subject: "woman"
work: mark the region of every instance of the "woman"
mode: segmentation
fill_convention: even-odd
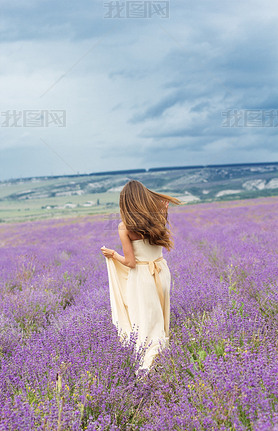
[[[145,187],[141,182],[132,179],[122,189],[119,202],[121,219],[118,230],[122,245],[124,256],[120,255],[116,251],[103,246],[101,250],[106,259],[108,272],[110,296],[113,323],[117,328],[122,342],[134,329],[138,335],[136,342],[136,348],[145,347],[143,364],[138,368],[149,370],[155,357],[159,353],[160,348],[169,347],[170,299],[170,293],[171,275],[167,263],[162,254],[163,246],[169,251],[174,246],[170,238],[171,232],[166,226],[168,219],[168,209],[169,201],[177,205],[182,204],[178,199],[164,194],[154,192]]]

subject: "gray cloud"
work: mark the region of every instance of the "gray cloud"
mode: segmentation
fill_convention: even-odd
[[[74,1],[35,0],[13,1],[0,0],[1,14],[0,24],[1,44],[1,111],[12,109],[65,109],[67,113],[67,127],[63,129],[18,130],[1,128],[0,157],[0,179],[19,174],[26,175],[70,173],[69,169],[52,153],[38,146],[39,138],[47,139],[80,172],[114,169],[148,167],[161,165],[221,163],[248,161],[262,161],[277,156],[276,143],[276,128],[223,128],[221,113],[229,109],[277,109],[277,22],[278,11],[274,0],[266,0],[263,9],[259,0],[247,4],[210,0],[170,2],[170,19],[104,19],[104,2],[88,0]],[[20,151],[20,159],[26,168],[21,168],[15,151]]]

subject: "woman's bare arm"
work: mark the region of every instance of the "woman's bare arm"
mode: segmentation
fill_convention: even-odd
[[[128,232],[123,222],[119,223],[118,228],[119,236],[121,240],[124,256],[119,255],[118,252],[114,253],[114,258],[118,260],[125,265],[131,268],[135,268],[136,267],[136,263],[133,249],[131,241],[128,235]]]
[[[122,245],[124,256],[120,255],[120,254],[113,250],[108,249],[104,247],[101,248],[102,251],[105,257],[111,257],[117,260],[124,265],[130,267],[130,268],[134,268],[136,267],[136,263],[133,249],[131,241],[128,235],[128,232],[123,223],[122,221],[118,226],[119,237],[120,237]]]

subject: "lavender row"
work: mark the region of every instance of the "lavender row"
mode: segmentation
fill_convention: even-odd
[[[277,359],[278,261],[278,198],[263,198],[252,200],[193,205],[182,208],[170,208],[169,217],[174,236],[175,248],[172,252],[163,251],[172,275],[171,303],[170,347],[156,359],[157,371],[152,370],[147,378],[139,380],[134,376],[144,352],[136,354],[133,348],[136,332],[129,346],[122,346],[111,320],[108,279],[104,257],[100,251],[102,245],[122,251],[117,229],[107,229],[103,218],[95,216],[0,225],[0,297],[0,430],[207,430],[278,430],[278,363]]]

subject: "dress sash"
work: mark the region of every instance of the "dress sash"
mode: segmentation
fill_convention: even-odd
[[[150,274],[154,276],[154,278],[158,294],[162,309],[163,312],[164,308],[164,296],[160,278],[159,275],[160,270],[161,272],[161,267],[158,262],[164,259],[164,257],[162,256],[152,261],[140,261],[136,260],[136,264],[147,264],[149,267]]]

